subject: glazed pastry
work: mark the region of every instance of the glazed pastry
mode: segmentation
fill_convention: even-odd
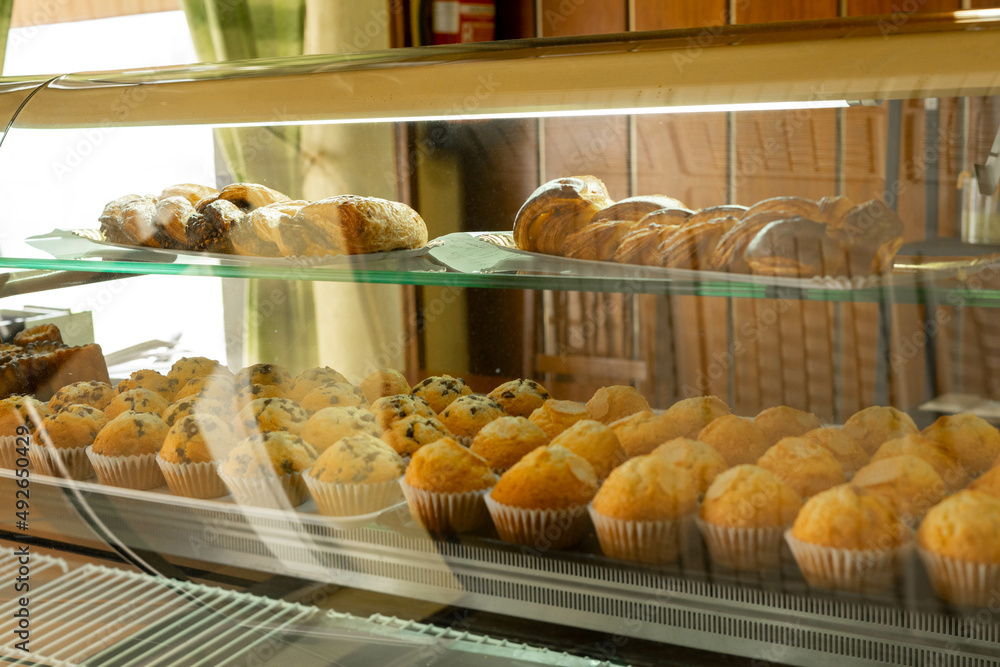
[[[25,347],[34,343],[47,342],[63,343],[60,330],[53,324],[43,324],[37,326],[22,330],[14,336],[13,340],[15,347]]]
[[[765,227],[772,222],[787,218],[787,213],[780,211],[763,211],[752,215],[745,216],[720,238],[709,262],[709,268],[713,270],[746,274],[751,272],[744,256],[747,248],[755,236]]]
[[[850,271],[854,275],[880,274],[891,271],[895,255],[903,243],[904,224],[892,209],[877,198],[854,207],[847,215],[840,229],[843,233],[848,247]]]
[[[676,232],[687,218],[678,211],[675,211],[674,224],[649,223],[641,222],[639,227],[623,237],[612,259],[618,263],[649,265],[652,261],[656,250],[662,242]]]
[[[321,256],[343,254],[361,254],[424,247],[428,239],[426,225],[417,212],[405,204],[376,198],[351,195],[341,195],[315,202],[304,207],[293,217],[277,227],[277,243],[282,254],[297,256]]]
[[[656,249],[654,264],[670,268],[701,270],[710,268],[709,264],[719,239],[736,225],[737,219],[733,217],[723,217],[691,225],[682,226]]]
[[[692,213],[685,204],[676,199],[660,195],[651,195],[649,196],[637,196],[623,199],[597,212],[590,220],[590,224],[594,224],[609,221],[627,221],[638,222],[651,213],[665,209],[677,209],[688,212],[688,216]]]
[[[161,247],[154,219],[156,208],[156,198],[151,196],[143,196],[129,201],[121,205],[120,212],[120,227],[128,243],[135,245],[143,245],[153,247]]]
[[[687,220],[687,225],[693,225],[722,218],[734,218],[739,220],[746,216],[748,210],[746,207],[738,205],[721,205],[701,209],[693,213]]]
[[[212,187],[188,183],[183,183],[170,186],[164,189],[159,196],[161,200],[172,197],[182,197],[193,207],[197,205],[199,201],[218,195],[218,191]]]
[[[531,194],[516,215],[513,232],[514,241],[519,249],[549,254],[561,254],[564,241],[571,234],[587,225],[595,214],[613,203],[603,182],[593,176],[576,176],[552,180],[542,185]]]
[[[824,197],[818,202],[819,214],[816,220],[825,223],[831,227],[836,228],[842,227],[848,215],[855,207],[854,202],[849,198],[845,196],[835,196],[831,197]]]
[[[611,261],[618,249],[622,239],[637,228],[641,223],[637,221],[613,220],[592,223],[573,233],[567,238],[562,248],[563,255],[570,258],[603,261]]]
[[[230,239],[236,254],[251,256],[278,257],[282,255],[278,242],[278,226],[286,223],[310,202],[304,201],[283,201],[266,205],[252,211],[230,226]]]
[[[792,217],[770,223],[756,235],[747,247],[745,258],[753,274],[798,277],[843,275],[847,267],[845,250],[837,240],[830,235],[827,225],[801,217]]]
[[[104,208],[102,213],[99,217],[100,229],[106,241],[121,244],[133,244],[132,239],[126,234],[122,224],[122,208],[148,198],[140,195],[129,194],[109,202]]]
[[[166,248],[183,249],[188,249],[187,228],[190,219],[197,214],[194,208],[187,199],[181,196],[171,196],[173,197],[162,198],[157,202],[153,218],[154,232],[161,245]]]
[[[244,213],[234,204],[225,200],[215,200],[202,207],[199,203],[199,214],[190,218],[187,225],[187,243],[191,250],[228,254],[233,252],[230,240],[230,229],[232,225],[243,217]]]
[[[758,213],[768,211],[779,211],[789,214],[784,217],[802,217],[814,220],[819,220],[821,216],[820,207],[815,201],[795,196],[786,196],[782,197],[775,197],[759,201],[747,210],[744,217],[749,217]]]
[[[289,197],[264,185],[249,183],[234,183],[225,187],[216,194],[200,200],[196,206],[198,212],[204,213],[207,207],[215,201],[226,201],[232,203],[236,208],[245,213],[276,202],[289,201]]]

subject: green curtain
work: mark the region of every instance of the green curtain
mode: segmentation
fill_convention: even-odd
[[[13,0],[0,0],[0,72],[2,72],[8,36],[11,20],[13,4]]]
[[[303,53],[305,18],[305,0],[182,0],[197,55],[204,62],[295,56]],[[267,361],[281,364],[296,372],[316,365],[318,348],[313,291],[309,281],[248,280],[246,294],[246,353],[249,361]],[[216,141],[236,181],[261,183],[285,193],[294,199],[301,198],[302,162],[300,155],[301,129],[294,127],[257,127],[215,130]]]

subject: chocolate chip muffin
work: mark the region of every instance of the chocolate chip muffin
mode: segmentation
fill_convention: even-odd
[[[488,397],[497,402],[508,415],[528,418],[534,410],[542,406],[545,401],[551,398],[549,392],[539,383],[531,379],[516,379],[499,385],[489,393]]]
[[[498,418],[502,417],[506,414],[500,405],[488,397],[477,395],[464,395],[451,402],[443,412],[439,413],[441,421],[457,438],[464,439],[463,444],[470,445],[473,438],[485,425]]]
[[[411,395],[424,399],[434,412],[439,414],[445,410],[451,402],[461,396],[469,395],[473,393],[464,380],[447,375],[429,377],[420,382],[412,388]]]
[[[245,437],[250,437],[259,433],[278,431],[284,431],[294,435],[299,435],[308,420],[308,415],[299,404],[289,399],[281,398],[261,398],[253,401],[247,405],[238,413],[236,421],[238,425],[237,432]]]
[[[365,408],[353,406],[323,408],[311,416],[303,428],[300,435],[311,444],[320,453],[335,442],[342,438],[360,434],[367,434],[377,437],[382,434],[382,429],[378,426],[375,415]]]
[[[51,411],[55,412],[69,405],[89,405],[103,411],[114,397],[116,391],[107,383],[93,380],[73,383],[60,388],[49,400],[48,406]]]

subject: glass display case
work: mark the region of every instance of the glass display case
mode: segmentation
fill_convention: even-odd
[[[0,178],[6,198],[0,222],[0,294],[3,340],[41,323],[56,323],[68,346],[100,344],[112,386],[146,368],[166,374],[178,359],[203,355],[236,372],[255,363],[277,364],[294,376],[313,367],[333,367],[355,385],[378,369],[399,368],[410,385],[448,373],[482,395],[515,378],[532,378],[581,411],[601,387],[633,387],[656,420],[682,401],[713,394],[729,413],[749,417],[786,405],[836,428],[868,406],[894,406],[923,430],[943,414],[974,414],[986,422],[1000,420],[995,307],[999,304],[996,135],[1000,127],[1000,10],[873,18],[399,49],[383,52],[0,80]],[[891,586],[846,590],[811,584],[785,546],[774,565],[735,569],[718,562],[689,513],[679,555],[654,564],[612,557],[589,523],[575,545],[555,549],[553,533],[512,542],[489,521],[472,530],[438,536],[422,527],[401,495],[374,511],[329,517],[310,498],[295,506],[279,492],[270,508],[225,495],[204,499],[53,475],[16,463],[0,470],[5,614],[2,654],[15,664],[472,664],[648,664],[747,661],[787,664],[1000,665],[999,592],[968,606],[940,598],[908,527]],[[585,173],[603,179],[611,200],[657,194],[690,212],[794,197],[820,208],[874,200],[901,221],[893,261],[879,271],[792,274],[579,259],[528,250],[511,235],[522,208],[542,183]],[[158,193],[177,182],[216,186],[256,182],[305,202],[351,193],[407,203],[423,217],[430,240],[420,248],[367,254],[258,257],[113,242],[98,223],[107,203],[129,193]],[[30,560],[30,595],[13,586]]]

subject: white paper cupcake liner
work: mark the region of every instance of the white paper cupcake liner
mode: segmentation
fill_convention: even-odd
[[[1000,563],[980,563],[962,560],[938,554],[919,548],[918,552],[927,570],[936,593],[945,601],[958,605],[981,607],[995,605],[1000,593]]]
[[[781,556],[785,527],[770,527],[748,528],[720,526],[706,522],[699,517],[695,520],[698,528],[704,539],[713,563],[726,568],[739,571],[756,571],[776,569],[781,566]]]
[[[892,549],[857,550],[841,549],[808,543],[796,539],[789,528],[785,533],[785,539],[804,577],[811,586],[817,587],[864,592],[883,592],[893,587],[905,555],[911,547],[910,539]]]
[[[17,441],[19,436],[9,436],[0,436],[0,467],[8,469],[18,469],[17,458],[26,458],[17,453],[18,444]],[[34,440],[31,436],[20,436],[29,440],[29,452]]]
[[[228,489],[217,473],[218,464],[214,462],[177,463],[165,461],[158,455],[155,460],[172,493],[179,496],[195,498],[217,498],[228,494]]]
[[[91,445],[86,448],[86,452],[97,476],[99,483],[107,485],[142,490],[146,490],[165,485],[165,481],[161,472],[155,461],[157,453],[129,456],[110,456],[94,453]]]
[[[488,521],[489,515],[483,497],[493,488],[466,492],[442,493],[429,491],[412,487],[400,477],[399,483],[414,519],[430,532],[441,534],[467,532],[477,529]]]
[[[566,509],[556,510],[525,509],[495,502],[488,493],[484,497],[488,510],[502,540],[531,547],[540,553],[552,549],[563,549],[574,545],[585,535],[590,523],[585,504]]]
[[[680,559],[684,540],[683,536],[690,517],[683,517],[676,519],[649,521],[634,521],[605,516],[594,510],[593,505],[588,505],[588,511],[603,553],[609,557],[657,565],[675,562]]]
[[[95,472],[87,453],[86,448],[82,447],[62,449],[44,445],[34,440],[28,450],[28,457],[35,471],[41,474],[57,477],[63,477],[78,480],[85,480],[94,476]]]
[[[308,496],[302,474],[297,472],[280,475],[243,477],[227,475],[220,470],[217,474],[238,504],[281,509],[290,506],[294,507],[302,504]]]
[[[321,514],[332,516],[348,516],[374,513],[402,501],[402,492],[397,479],[368,484],[364,483],[350,484],[333,483],[321,481],[312,477],[307,470],[304,474],[305,483]]]

